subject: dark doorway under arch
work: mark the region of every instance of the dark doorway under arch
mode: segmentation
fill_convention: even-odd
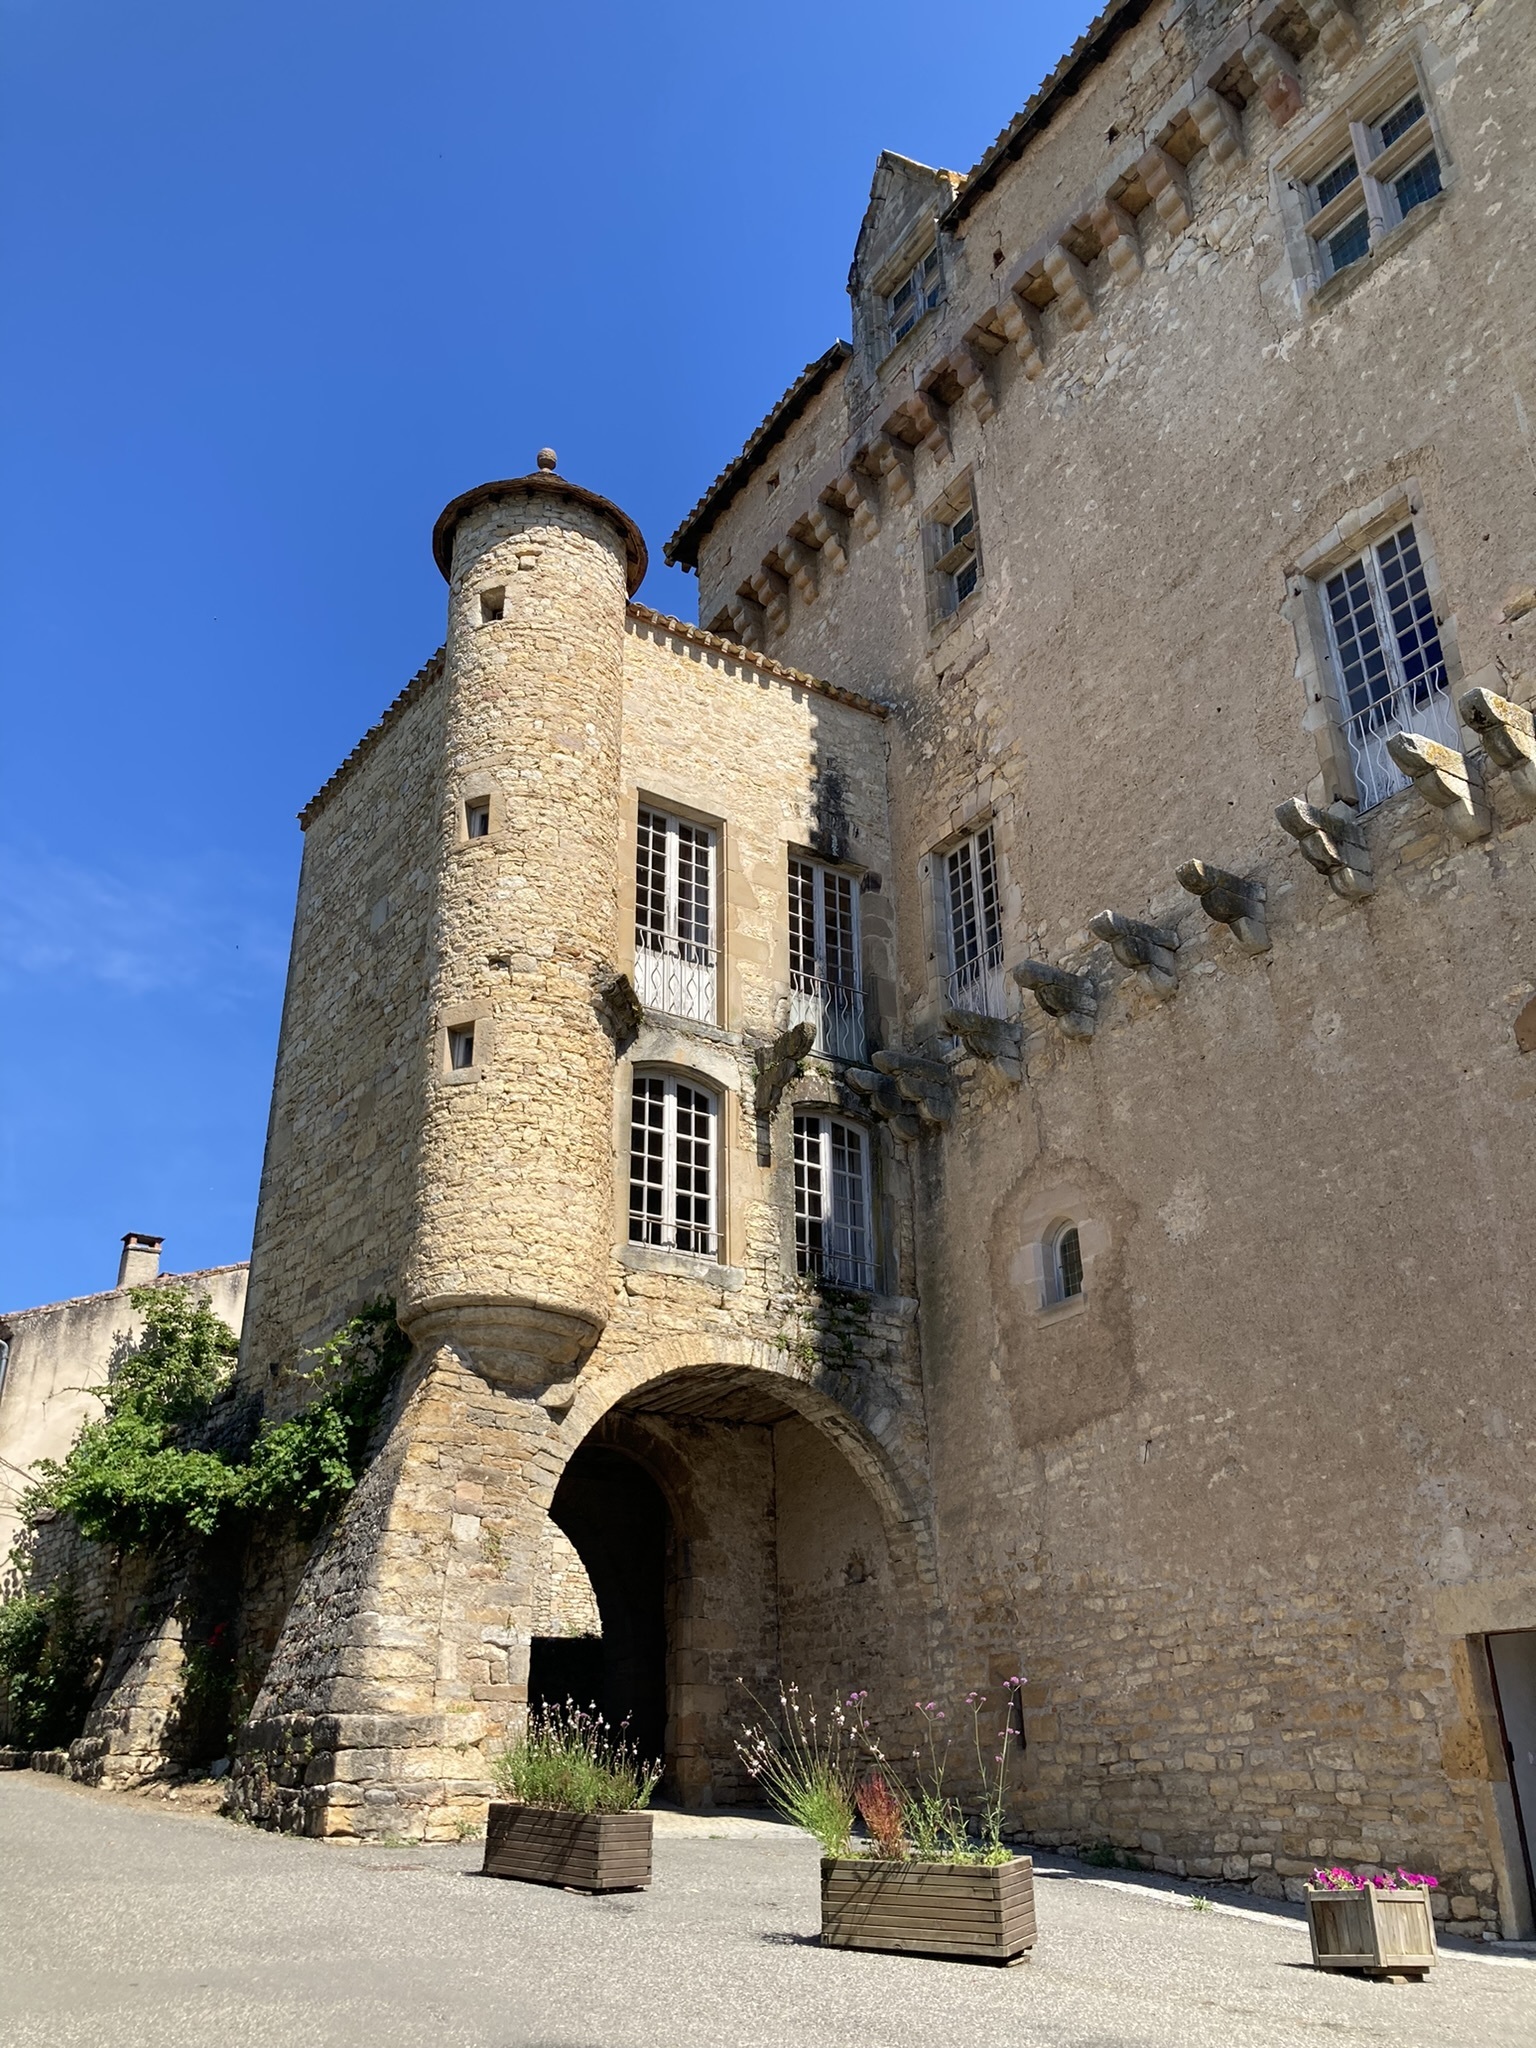
[[[629,1737],[643,1756],[660,1759],[665,1755],[667,1708],[667,1560],[672,1521],[661,1489],[637,1461],[601,1443],[587,1442],[574,1453],[555,1493],[550,1515],[574,1547],[588,1575],[601,1620],[601,1639],[536,1637],[530,1653],[529,1706],[558,1704],[567,1698],[601,1711],[613,1727],[627,1723]]]

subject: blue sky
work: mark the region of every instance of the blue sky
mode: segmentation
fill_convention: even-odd
[[[646,601],[693,618],[693,581],[659,566],[660,543],[800,368],[847,328],[845,273],[879,149],[966,169],[1085,26],[1091,6],[975,1],[958,17],[903,0],[820,9],[569,1],[559,8],[465,0],[75,4],[75,0],[0,0],[0,389],[5,390],[0,843],[0,1309],[110,1287],[122,1231],[156,1231],[177,1271],[248,1254],[301,839],[293,815],[441,638],[444,591],[428,543],[440,506],[475,481],[530,469],[538,445],[637,517],[653,549]]]

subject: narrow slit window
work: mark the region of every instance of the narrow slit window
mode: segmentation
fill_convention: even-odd
[[[718,1255],[717,1216],[717,1099],[710,1091],[669,1075],[636,1075],[632,1092],[630,1171],[629,1238],[632,1243],[713,1258]]]
[[[490,799],[482,797],[467,799],[465,807],[465,823],[466,837],[471,840],[488,837],[490,829]]]
[[[496,586],[483,589],[480,593],[480,618],[483,625],[503,620],[505,616],[505,605],[506,595],[505,586]]]
[[[447,1033],[449,1064],[451,1071],[461,1071],[473,1068],[475,1052],[475,1027],[471,1024],[448,1029]]]
[[[794,1120],[795,1242],[797,1273],[852,1290],[873,1292],[875,1281],[869,1136],[864,1129],[822,1113],[796,1113]]]

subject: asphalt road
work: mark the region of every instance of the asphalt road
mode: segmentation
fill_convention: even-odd
[[[1017,1969],[830,1951],[818,1946],[818,1854],[808,1838],[769,1823],[659,1815],[653,1889],[598,1899],[478,1876],[479,1846],[352,1848],[267,1835],[220,1820],[143,1806],[24,1772],[0,1775],[0,2045],[21,2048],[537,2048],[1121,2048],[1532,2048],[1536,2040],[1536,1961],[1449,1952],[1423,1985],[1389,1986],[1313,1972],[1299,1918],[1216,1905],[1197,1910],[1184,1893],[1050,1863],[1036,1868],[1040,1940],[1032,1962]]]

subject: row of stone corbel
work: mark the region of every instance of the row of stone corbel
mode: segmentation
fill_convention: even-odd
[[[1148,126],[1149,143],[1139,158],[1123,160],[1103,192],[1080,202],[1006,280],[998,302],[971,324],[962,339],[925,365],[836,477],[799,513],[711,624],[744,645],[755,648],[788,631],[791,589],[809,606],[816,602],[822,571],[845,572],[854,541],[879,534],[883,492],[897,508],[913,502],[915,452],[921,446],[942,461],[951,454],[950,411],[964,401],[984,424],[998,408],[988,364],[1012,345],[1027,377],[1036,380],[1045,369],[1041,306],[1057,302],[1067,323],[1079,333],[1092,325],[1097,312],[1084,261],[1068,244],[1095,243],[1119,284],[1133,283],[1144,267],[1139,220],[1121,201],[1127,189],[1140,189],[1171,237],[1181,234],[1193,220],[1185,166],[1168,146],[1182,129],[1219,165],[1245,153],[1240,115],[1232,102],[1208,80],[1233,71],[1243,71],[1280,126],[1303,104],[1296,63],[1264,28],[1277,26],[1285,6],[1267,9],[1257,32],[1240,31],[1203,62],[1195,78]],[[1343,0],[1300,0],[1328,53],[1338,61],[1361,46],[1358,26]]]
[[[1482,737],[1485,752],[1473,757],[1414,733],[1394,734],[1387,743],[1389,753],[1428,804],[1441,813],[1453,834],[1468,844],[1487,836],[1493,827],[1484,784],[1487,770],[1504,773],[1521,800],[1536,806],[1536,721],[1530,711],[1485,687],[1473,687],[1458,699],[1462,721]],[[1322,811],[1295,797],[1277,809],[1276,819],[1338,895],[1352,900],[1370,895],[1375,887],[1366,833],[1345,806]],[[1256,954],[1270,950],[1263,883],[1194,859],[1176,870],[1179,883],[1198,898],[1208,918],[1227,927],[1242,950]],[[1088,928],[1151,994],[1165,1000],[1178,991],[1178,932],[1105,909],[1089,919]],[[1098,989],[1092,977],[1029,959],[1013,967],[1013,977],[1070,1038],[1090,1039],[1098,1020]],[[951,1009],[944,1023],[973,1053],[1014,1071],[1020,1043],[1011,1024]]]

